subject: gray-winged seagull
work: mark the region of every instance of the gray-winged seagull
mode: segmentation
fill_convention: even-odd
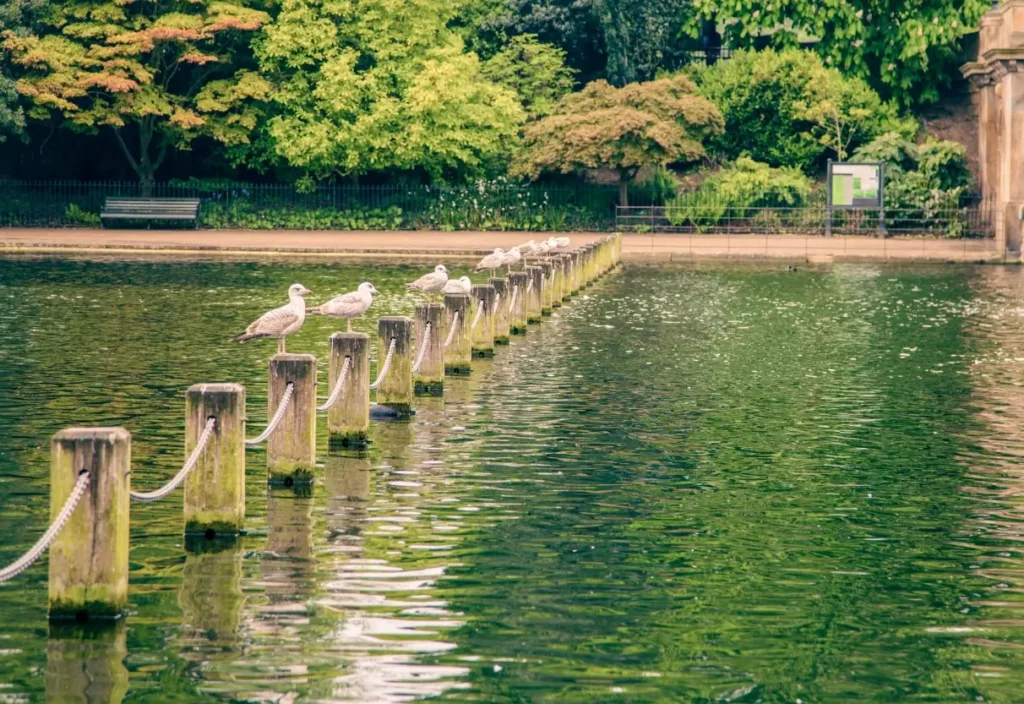
[[[449,279],[444,287],[442,292],[446,294],[471,294],[472,283],[469,277],[463,276],[458,279]]]
[[[437,293],[441,292],[448,281],[448,274],[445,265],[436,265],[434,271],[423,276],[411,283],[407,284],[407,289],[420,291],[426,293]]]
[[[316,307],[307,309],[307,313],[320,314],[330,317],[347,319],[347,331],[352,333],[352,319],[362,316],[371,306],[373,302],[373,294],[379,293],[371,282],[363,282],[358,286],[356,291],[346,293],[338,296]]]
[[[504,264],[505,254],[504,250],[500,248],[496,248],[493,253],[486,256],[476,265],[473,272],[478,272],[488,270],[491,272],[493,278],[496,269],[500,268]]]
[[[289,289],[289,303],[283,306],[264,313],[261,317],[247,327],[244,332],[236,336],[233,340],[243,343],[253,339],[269,337],[278,338],[278,353],[286,352],[285,338],[299,330],[304,322],[306,311],[304,297],[312,293],[301,284],[293,284]]]

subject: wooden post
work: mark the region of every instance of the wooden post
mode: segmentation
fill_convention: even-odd
[[[337,332],[329,337],[330,350],[328,395],[332,392],[346,358],[350,358],[346,381],[340,396],[328,411],[328,448],[365,446],[368,441],[370,397],[370,371],[369,334],[355,332]]]
[[[210,417],[217,419],[214,428],[205,449],[184,482],[184,518],[186,535],[204,535],[208,538],[237,535],[243,530],[245,517],[245,389],[241,385],[232,383],[194,384],[186,393],[185,441],[184,457],[190,457]]]
[[[276,355],[270,359],[269,372],[268,419],[273,417],[290,383],[295,384],[290,403],[280,423],[267,440],[268,479],[269,483],[282,483],[289,487],[298,482],[311,482],[314,475],[316,455],[316,359],[314,355],[285,353]]]
[[[526,300],[527,274],[520,272],[509,274],[509,279],[513,292],[510,296],[510,334],[517,335],[527,334]],[[511,300],[513,296],[515,301]]]
[[[510,327],[510,318],[508,308],[510,290],[507,279],[503,277],[489,278],[489,283],[495,290],[496,304],[494,318],[495,327],[494,334],[494,341],[496,345],[509,343]]]
[[[541,320],[541,306],[543,275],[543,269],[538,266],[529,266],[525,269],[528,279],[528,287],[530,291],[526,301],[527,323],[539,323]]]
[[[559,255],[555,255],[551,257],[551,262],[553,267],[551,295],[551,305],[552,309],[562,307],[561,296],[562,284],[564,277],[563,263]]]
[[[586,279],[588,287],[594,282],[595,276],[594,255],[595,245],[589,243],[585,248],[585,263],[584,267],[586,274]]]
[[[542,278],[543,284],[541,290],[541,316],[550,316],[552,313],[552,290],[553,283],[554,267],[550,260],[545,260],[539,264],[542,271]]]
[[[377,389],[377,404],[389,407],[398,416],[412,415],[413,389],[411,369],[414,361],[412,340],[413,320],[404,316],[387,316],[378,319],[378,377],[383,368],[392,340],[395,344],[390,367]]]
[[[450,345],[444,349],[445,370],[446,374],[469,374],[471,370],[471,358],[472,354],[470,333],[471,317],[471,300],[469,295],[461,294],[445,294],[445,306],[446,312],[443,333],[442,346],[447,339],[455,316],[459,316]]]
[[[444,350],[443,345],[447,332],[444,326],[444,305],[437,303],[417,304],[415,312],[415,328],[416,350],[414,359],[419,358],[421,346],[426,345],[419,371],[413,371],[414,393],[418,395],[442,395],[444,385]],[[430,327],[428,332],[427,328],[428,322]]]
[[[481,311],[478,323],[471,331],[471,348],[473,357],[492,357],[494,353],[495,301],[496,293],[494,287],[489,285],[472,285],[471,290],[471,296],[473,304],[473,319],[476,318],[478,307]]]
[[[562,302],[566,302],[570,299],[571,283],[571,257],[567,252],[558,256],[562,263],[562,269],[563,275],[561,279],[561,284],[560,293]]]
[[[65,526],[49,549],[49,615],[51,619],[113,619],[121,616],[127,604],[128,579],[131,436],[123,427],[105,428],[70,428],[54,434],[51,444],[51,471],[50,516],[53,521],[62,509],[84,469],[90,473],[86,490]]]
[[[582,253],[578,248],[571,253],[572,259],[572,271],[571,294],[576,295],[580,289],[581,275]]]

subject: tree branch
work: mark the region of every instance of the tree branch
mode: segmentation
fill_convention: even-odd
[[[115,128],[113,130],[118,144],[122,152],[137,175],[141,178],[141,174],[137,162],[131,154],[121,134],[119,129]]]

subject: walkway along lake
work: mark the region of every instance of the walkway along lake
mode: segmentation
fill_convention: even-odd
[[[116,629],[48,628],[45,562],[0,587],[0,698],[11,701],[59,700],[58,692],[86,692],[75,701],[400,702],[414,700],[501,702],[1018,702],[1024,699],[1024,566],[1020,427],[1024,421],[1024,270],[998,267],[923,267],[838,264],[823,269],[628,267],[577,298],[492,359],[474,360],[471,376],[445,378],[444,397],[420,398],[409,422],[373,422],[368,452],[328,451],[326,425],[318,422],[318,476],[310,491],[267,487],[264,451],[248,452],[246,536],[229,549],[185,551],[180,499],[132,506],[129,617]],[[236,381],[247,386],[251,436],[265,425],[267,361],[275,342],[232,345],[230,337],[298,280],[323,297],[371,279],[383,296],[356,328],[375,336],[377,315],[411,315],[415,298],[402,289],[423,267],[365,267],[316,264],[0,261],[0,565],[15,559],[49,524],[49,436],[67,425],[123,425],[132,432],[133,489],[157,488],[182,466],[184,390],[196,381]],[[287,347],[325,360],[336,321],[310,319]]]

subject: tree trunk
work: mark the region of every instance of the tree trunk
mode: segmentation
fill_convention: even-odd
[[[624,176],[620,176],[619,191],[619,205],[623,207],[628,207],[628,182]]]
[[[150,146],[155,133],[155,120],[146,117],[138,126],[139,132],[139,149],[137,159],[132,153],[125,141],[121,130],[117,128],[114,129],[116,140],[124,156],[139,179],[141,197],[152,197],[156,180],[155,175],[166,155],[167,147],[167,141],[162,141],[156,158],[152,159],[150,155]]]

